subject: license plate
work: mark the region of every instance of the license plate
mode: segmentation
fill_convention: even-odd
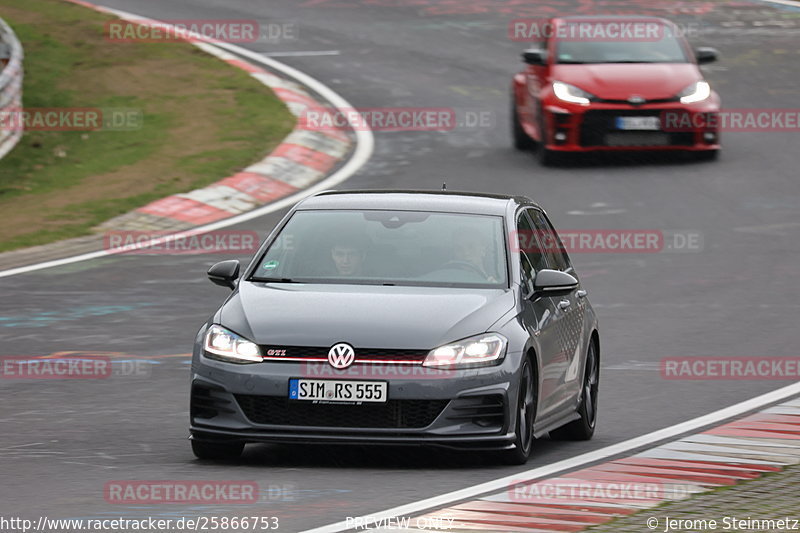
[[[664,133],[610,133],[605,136],[606,145],[618,147],[641,147],[666,146],[670,144],[670,139],[668,135]]]
[[[289,379],[289,400],[314,401],[324,403],[330,402],[345,403],[360,403],[364,402],[383,403],[387,401],[388,391],[388,383],[377,381],[329,380],[299,379]]]
[[[660,118],[657,116],[628,116],[626,117],[616,117],[616,125],[618,130],[660,130]]]

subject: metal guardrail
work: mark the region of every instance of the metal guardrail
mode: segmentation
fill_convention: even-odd
[[[22,46],[10,26],[0,18],[0,46],[7,49],[9,53],[9,61],[0,71],[0,114],[5,115],[9,113],[18,113],[22,110],[23,52]],[[14,120],[5,120],[5,126],[0,125],[0,158],[4,157],[19,141],[23,133],[23,127]]]

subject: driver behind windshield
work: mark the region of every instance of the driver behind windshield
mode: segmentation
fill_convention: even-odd
[[[489,282],[497,282],[498,280],[486,272],[485,265],[487,254],[488,254],[487,241],[478,234],[465,228],[454,231],[452,240],[453,248],[453,258],[448,264],[455,266],[459,264],[478,273]]]
[[[358,277],[364,275],[364,262],[366,258],[368,243],[366,236],[354,234],[335,235],[331,249],[330,256],[335,267],[336,272],[339,276]]]

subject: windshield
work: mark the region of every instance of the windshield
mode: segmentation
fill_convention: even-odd
[[[684,48],[679,40],[668,27],[660,25],[661,31],[657,32],[654,37],[638,39],[634,38],[627,39],[623,38],[611,39],[602,36],[608,34],[604,27],[605,23],[593,23],[581,22],[579,27],[583,33],[567,31],[561,32],[567,35],[575,34],[574,38],[567,37],[558,40],[556,44],[556,63],[563,64],[622,63],[684,63],[688,61]],[[586,24],[591,29],[585,30]],[[599,37],[593,38],[593,34]]]
[[[432,286],[492,288],[507,287],[507,260],[502,218],[498,216],[409,211],[345,210],[296,211],[263,256],[250,279],[256,281]]]

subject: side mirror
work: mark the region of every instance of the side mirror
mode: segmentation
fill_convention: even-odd
[[[546,51],[539,49],[528,49],[523,52],[522,55],[523,60],[526,64],[543,66],[546,65]]]
[[[570,293],[578,287],[578,280],[570,274],[560,271],[547,269],[543,269],[537,273],[534,282],[534,294],[544,296],[564,296]]]
[[[696,60],[698,64],[705,64],[713,62],[717,60],[719,55],[718,51],[716,49],[708,47],[700,47],[695,50],[695,54]]]
[[[535,294],[534,283],[532,279],[528,277],[523,277],[521,285],[521,291],[522,299],[527,300],[532,298]]]
[[[207,273],[209,279],[212,283],[232,289],[236,288],[235,280],[238,278],[240,270],[240,264],[238,260],[227,260],[225,261],[219,262],[210,267]]]

